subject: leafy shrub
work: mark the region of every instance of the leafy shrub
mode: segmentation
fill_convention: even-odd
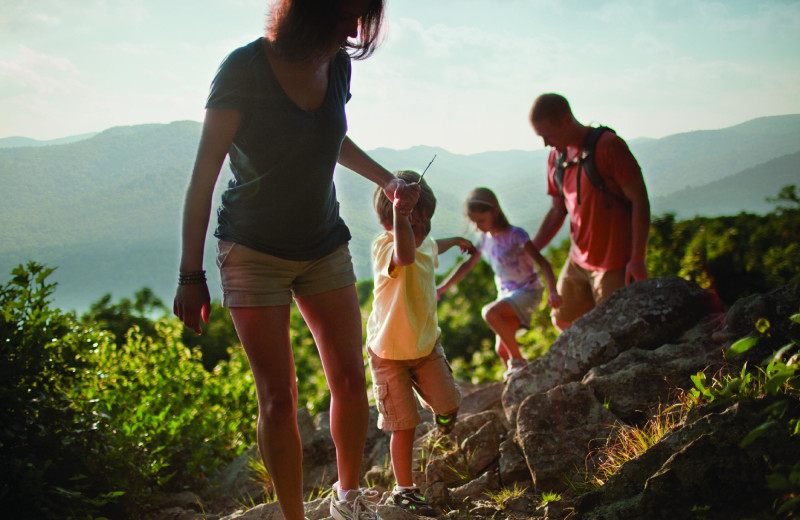
[[[3,333],[0,393],[3,402],[0,456],[3,465],[2,510],[17,517],[56,518],[89,518],[103,513],[117,519],[146,517],[146,508],[157,492],[201,487],[220,465],[240,454],[255,439],[256,403],[254,387],[246,359],[239,350],[209,373],[201,366],[199,353],[182,345],[176,320],[163,319],[154,323],[154,336],[144,336],[136,325],[118,346],[113,335],[80,325],[74,316],[49,307],[49,298],[55,288],[45,280],[52,270],[34,263],[13,270],[13,279],[0,289],[0,329]]]
[[[123,491],[107,481],[94,463],[102,454],[105,437],[102,425],[106,418],[86,412],[74,400],[73,390],[87,383],[92,376],[93,366],[91,359],[94,351],[109,344],[109,336],[101,332],[82,330],[73,316],[48,307],[55,285],[46,282],[53,270],[33,262],[12,270],[12,279],[0,288],[0,381],[1,422],[0,435],[0,464],[3,469],[0,508],[9,517],[64,518],[80,518],[113,500]]]

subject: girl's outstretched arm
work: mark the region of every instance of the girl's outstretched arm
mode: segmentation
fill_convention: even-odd
[[[440,252],[445,251],[454,245],[459,245],[462,249],[462,251],[468,254],[467,258],[461,261],[437,287],[437,298],[464,277],[475,265],[479,260],[482,254],[468,241],[460,237],[455,237],[447,239],[441,239],[436,241]]]
[[[531,257],[541,270],[548,293],[548,304],[553,308],[557,308],[561,306],[562,298],[557,291],[557,286],[553,270],[549,262],[534,245],[530,240],[524,244],[524,251]]]
[[[461,251],[470,255],[475,253],[476,249],[470,241],[462,237],[452,237],[448,238],[444,238],[435,240],[439,254],[448,250],[454,246],[460,247]]]

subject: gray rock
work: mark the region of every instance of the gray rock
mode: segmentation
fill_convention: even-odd
[[[505,414],[510,422],[515,423],[518,406],[527,396],[545,391],[562,384],[581,380],[591,368],[607,363],[623,352],[632,348],[651,350],[675,341],[686,331],[714,310],[713,298],[695,284],[677,277],[665,277],[641,281],[617,290],[594,309],[577,320],[560,335],[545,355],[531,363],[509,381],[502,398]]]
[[[507,431],[498,421],[488,421],[473,434],[464,440],[461,445],[461,450],[467,462],[469,475],[477,475],[485,471],[488,466],[499,459],[499,446],[506,437]]]
[[[532,487],[532,480],[531,473],[521,449],[517,445],[515,441],[516,433],[514,430],[500,445],[499,474],[502,486],[510,486],[516,483],[528,483]]]
[[[450,490],[450,499],[455,503],[461,503],[468,502],[472,499],[481,498],[486,498],[486,492],[498,490],[500,486],[499,477],[496,472],[487,472],[463,485]]]
[[[606,438],[617,418],[596,399],[591,391],[576,381],[527,398],[520,407],[516,435],[517,442],[521,447],[529,467],[536,491],[561,491],[567,488],[566,477],[578,481],[582,476],[591,440]]]
[[[228,516],[223,517],[221,520],[286,520],[277,502],[270,502],[272,503],[259,504],[252,508],[245,511],[238,511]]]

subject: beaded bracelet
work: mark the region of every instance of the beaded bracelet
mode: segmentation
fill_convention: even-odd
[[[206,282],[205,269],[200,271],[182,272],[179,273],[178,285],[187,285],[204,283]]]

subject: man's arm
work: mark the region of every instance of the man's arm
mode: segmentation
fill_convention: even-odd
[[[552,239],[557,233],[561,227],[567,214],[567,210],[563,198],[559,195],[551,195],[552,204],[550,208],[543,219],[539,229],[537,233],[531,242],[536,249],[540,251],[549,244]]]
[[[539,267],[542,273],[548,293],[548,303],[551,307],[556,308],[561,307],[562,299],[557,290],[557,284],[551,264],[529,240],[523,246],[524,250],[534,261]]]
[[[650,205],[647,190],[643,179],[640,174],[632,181],[621,187],[626,198],[631,201],[632,246],[630,260],[626,266],[625,279],[626,285],[636,281],[645,280],[648,276],[646,262],[646,253],[650,222]]]

